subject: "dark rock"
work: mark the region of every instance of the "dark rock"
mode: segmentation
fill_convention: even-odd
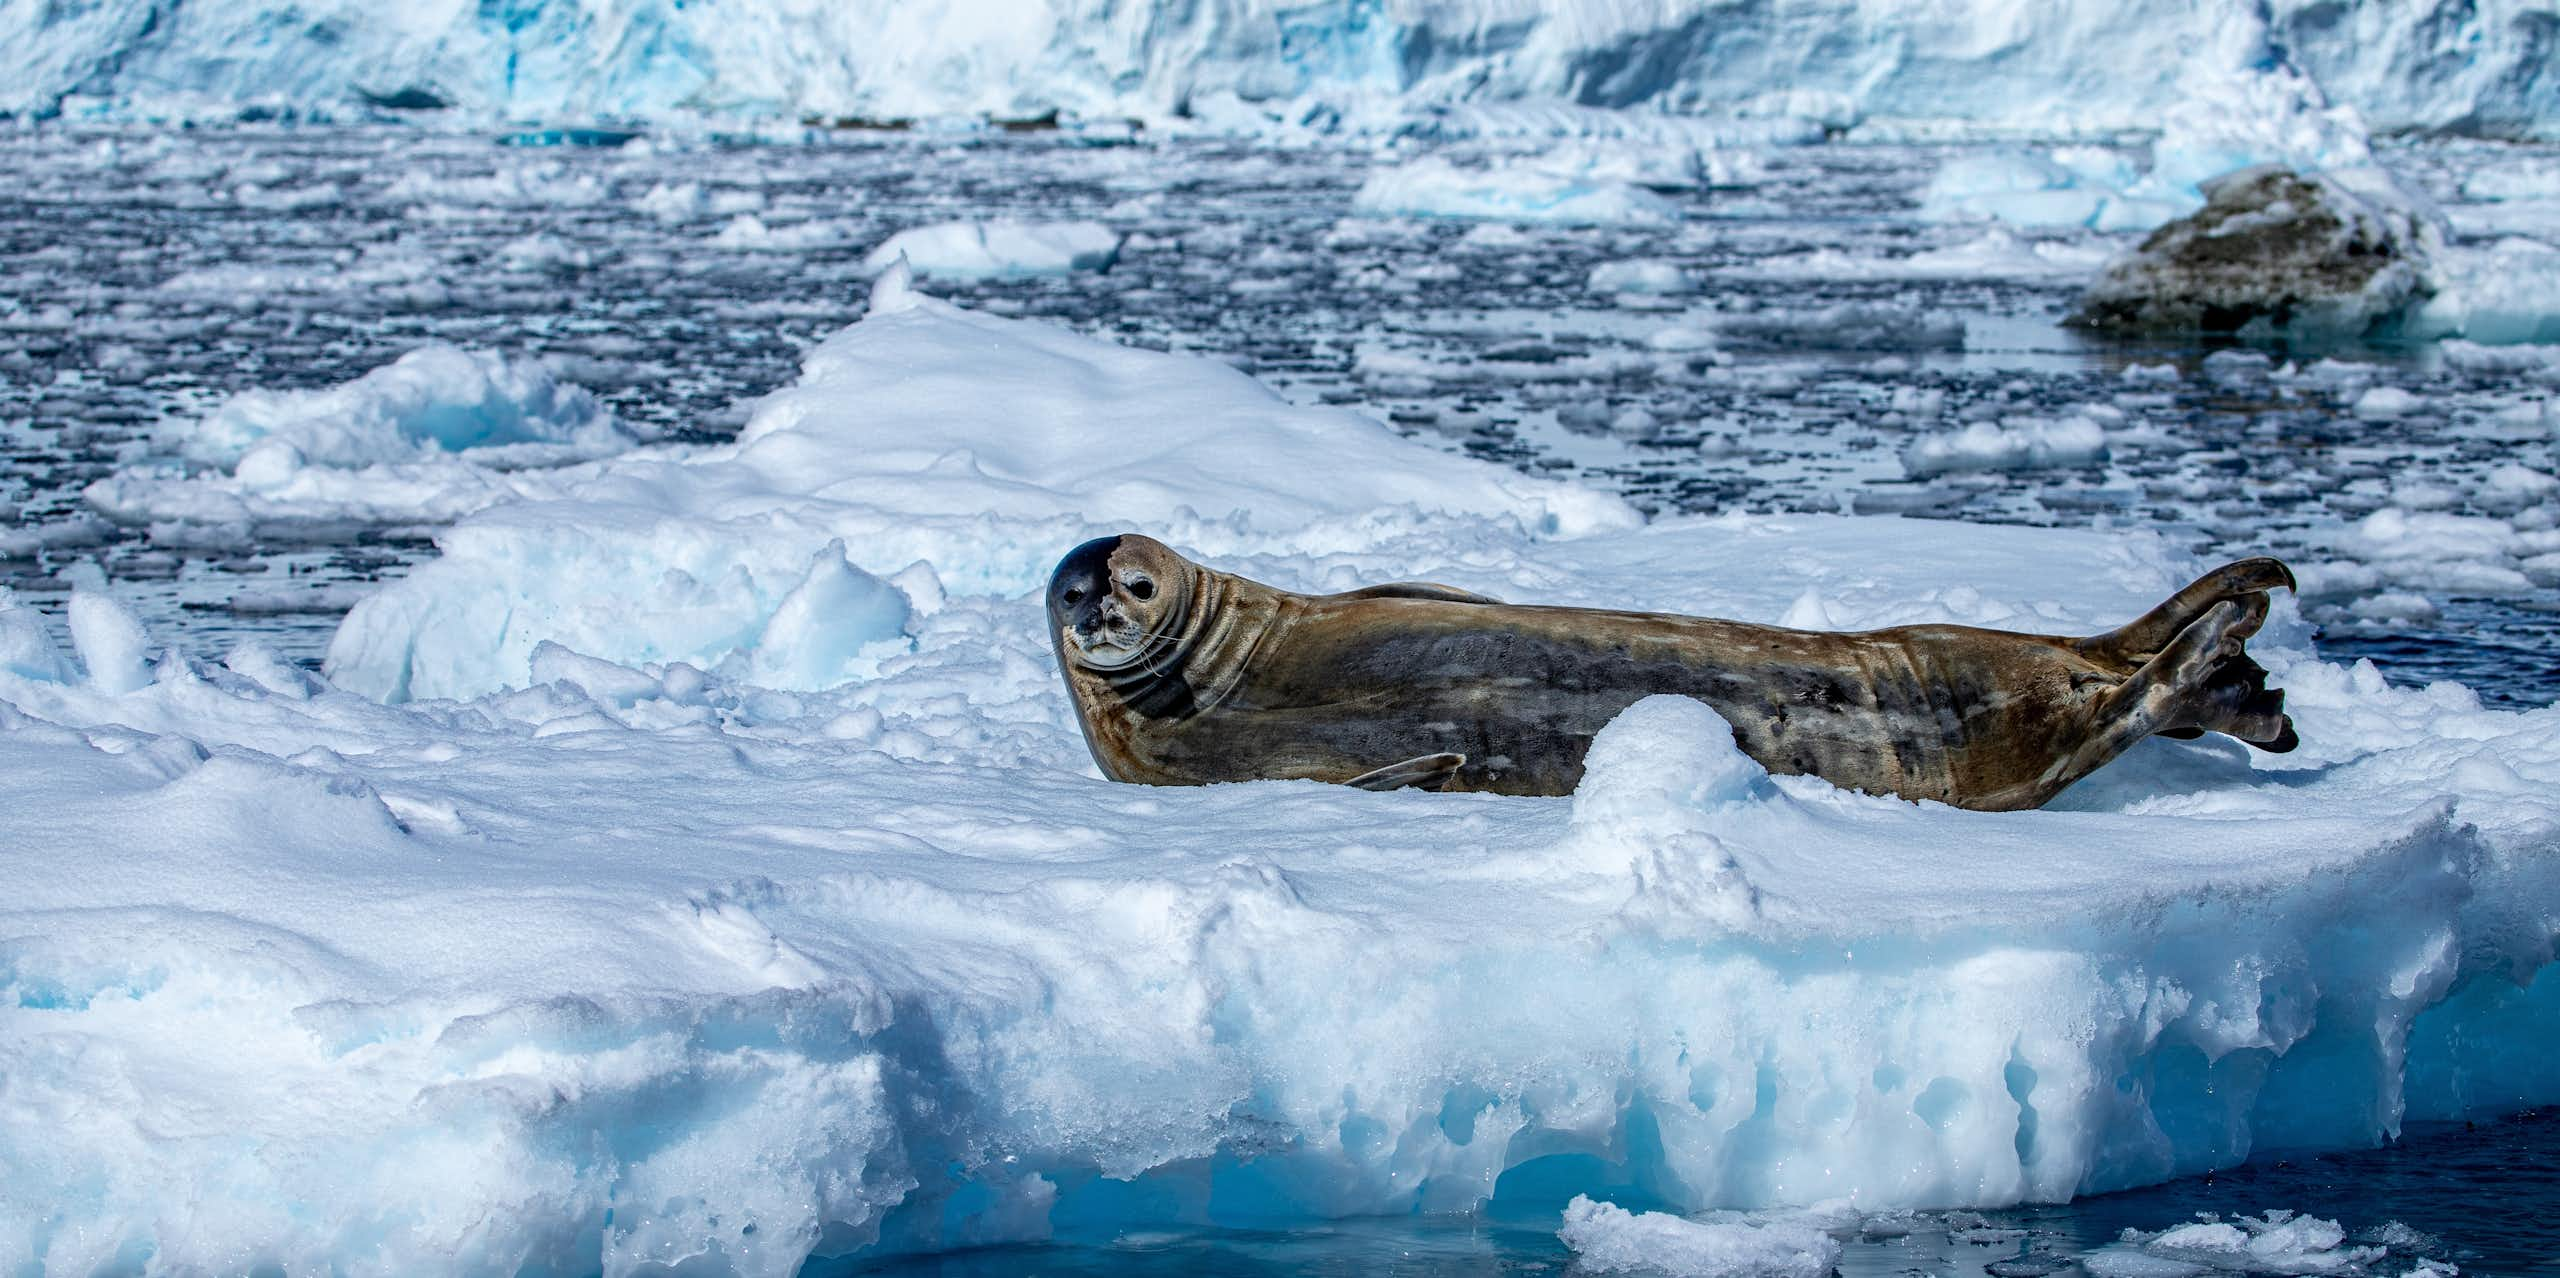
[[[2328,175],[2305,175],[2271,164],[2235,171],[2202,185],[2208,204],[2193,215],[2159,227],[2139,246],[2110,262],[2067,322],[2077,326],[2114,331],[2227,335],[2242,338],[2355,337],[2386,323],[2425,295],[2429,247],[2438,234],[2422,214],[2402,200],[2352,190]]]
[[[398,111],[431,111],[448,109],[453,103],[446,96],[426,87],[411,85],[386,93],[377,93],[359,88],[357,93],[371,105],[380,109]]]

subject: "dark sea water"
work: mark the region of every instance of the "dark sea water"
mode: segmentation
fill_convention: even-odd
[[[175,133],[50,125],[0,135],[0,449],[0,585],[58,613],[71,564],[100,563],[161,638],[206,656],[253,637],[314,665],[352,597],[432,553],[433,526],[372,523],[206,530],[114,524],[83,502],[86,485],[129,468],[174,466],[158,433],[244,390],[334,386],[432,339],[541,358],[653,434],[709,442],[736,430],[752,397],[788,383],[806,346],[861,314],[864,254],[890,232],[930,220],[999,217],[1098,219],[1133,237],[1108,273],[927,287],[970,305],[1232,361],[1294,399],[1356,405],[1450,451],[1585,478],[1660,511],[1848,511],[2157,533],[2210,555],[2277,553],[2326,573],[2304,604],[2332,658],[2369,657],[2394,681],[2462,680],[2494,704],[2541,705],[2560,699],[2560,581],[2489,574],[2381,577],[2344,532],[2394,502],[2451,515],[2492,516],[2480,476],[2508,461],[2553,471],[2553,441],[2484,429],[2502,412],[2549,398],[2546,382],[2449,366],[2427,348],[2229,353],[2091,345],[2057,325],[2076,279],[1868,278],[1787,274],[1810,254],[1884,260],[1985,235],[1917,221],[1912,198],[1943,148],[1815,147],[1766,152],[1734,186],[1680,193],[1692,216],[1680,227],[1524,228],[1490,236],[1465,223],[1350,217],[1370,151],[1220,142],[1097,147],[1068,138],[835,141],[808,147],[647,140],[623,147],[521,146],[488,134],[266,125]],[[2063,1205],[1920,1216],[1847,1247],[1845,1275],[2057,1273],[2127,1229],[2157,1230],[2205,1213],[2308,1212],[2399,1243],[2377,1272],[2402,1273],[2421,1254],[2481,1275],[2560,1273],[2560,1119],[2532,1114],[2472,1129],[2412,1131],[2391,1148],[2286,1160]],[[1362,1220],[1281,1231],[1172,1231],[869,1265],[893,1275],[1528,1275],[1569,1266],[1552,1211],[1479,1219]],[[2109,404],[2154,427],[2151,442],[2075,466],[1914,477],[1900,459],[1913,440],[1963,424]],[[1594,294],[1591,270],[1627,258],[1675,262],[1704,282],[1696,292],[1655,301]],[[1632,357],[1683,315],[1724,333],[1718,358],[1681,364]],[[2347,412],[2348,395],[2371,384],[2409,388],[2433,410],[2377,422]],[[2465,158],[2449,145],[2395,156],[2442,196]],[[750,215],[766,228],[819,227],[782,249],[730,231]],[[2347,383],[2286,377],[2319,357],[2363,366]]]
[[[2207,1215],[2229,1216],[2287,1210],[2338,1222],[2352,1245],[2387,1247],[2384,1258],[2357,1272],[2398,1275],[2422,1260],[2453,1264],[2463,1275],[2511,1277],[2560,1274],[2560,1114],[2532,1113],[2488,1125],[2415,1128],[2388,1149],[2261,1160],[2226,1172],[2067,1203],[1985,1212],[1924,1212],[1874,1222],[1847,1237],[1838,1272],[1846,1278],[1903,1278],[1907,1275],[2013,1278],[2084,1273],[2077,1258],[2116,1242],[2126,1229],[2151,1233]],[[811,1272],[850,1272],[893,1278],[1004,1278],[1011,1275],[1262,1278],[1303,1275],[1445,1278],[1572,1272],[1573,1255],[1557,1237],[1555,1214],[1523,1212],[1487,1220],[1355,1220],[1285,1231],[1154,1232],[1068,1245],[1009,1247]]]

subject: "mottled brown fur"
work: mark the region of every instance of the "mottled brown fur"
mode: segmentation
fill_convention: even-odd
[[[1444,587],[1408,583],[1322,597],[1290,593],[1191,563],[1155,541],[1133,535],[1088,543],[1062,562],[1048,598],[1056,650],[1087,739],[1103,772],[1122,781],[1178,785],[1277,777],[1392,784],[1547,796],[1573,790],[1593,735],[1622,709],[1648,694],[1687,694],[1708,703],[1733,725],[1739,747],[1776,773],[1814,774],[1844,787],[1991,810],[2039,806],[2146,735],[2224,731],[2274,750],[2292,748],[2292,726],[2241,645],[2266,616],[2268,589],[2292,583],[2281,563],[2249,559],[2215,571],[2128,627],[2092,638],[2048,637],[1956,626],[1915,626],[1857,633],[1812,632],[1677,615],[1499,604]],[[1436,766],[1422,756],[1464,756]]]

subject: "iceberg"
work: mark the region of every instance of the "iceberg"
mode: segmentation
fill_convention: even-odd
[[[2375,1145],[2415,1119],[2487,1116],[2558,1101],[2560,710],[2490,711],[2462,687],[2390,688],[2372,667],[2325,664],[2287,602],[2252,645],[2286,689],[2304,746],[2287,756],[2155,739],[2038,813],[1976,814],[1766,775],[1701,703],[1640,702],[1604,731],[1571,798],[1381,793],[1289,781],[1150,790],[1098,778],[1059,687],[1036,589],[1059,553],[1099,530],[1140,529],[1204,560],[1297,590],[1423,577],[1510,599],[1862,626],[1931,621],[2086,633],[2134,616],[2196,567],[2159,538],[1841,516],[1638,518],[1614,498],[1435,452],[1349,411],[1291,406],[1225,364],[1120,347],[923,298],[893,269],[867,317],[818,346],[731,446],[621,456],[455,525],[436,558],[351,613],[320,681],[257,649],[167,656],[140,682],[141,639],[103,624],[67,658],[0,600],[0,1258],[43,1273],[105,1268],[795,1273],[805,1262],[1144,1229],[1482,1209],[1550,1213],[1596,1258],[1659,1236],[1703,1257],[1749,1251],[1787,1274],[1822,1245],[1789,1231],[1653,1218],[1714,1208],[1962,1206],[2063,1199],[2301,1150]]]

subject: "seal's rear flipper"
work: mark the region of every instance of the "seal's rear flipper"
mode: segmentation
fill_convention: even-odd
[[[2261,557],[2232,562],[2207,573],[2140,618],[2118,630],[2080,640],[2076,646],[2092,660],[2129,667],[2140,667],[2159,654],[2211,609],[2222,602],[2258,598],[2257,616],[2240,635],[2241,639],[2254,632],[2265,613],[2265,593],[2276,588],[2296,589],[2294,577],[2284,564],[2272,558]]]
[[[2300,743],[2284,707],[2284,692],[2266,687],[2268,672],[2245,653],[2245,640],[2263,624],[2268,607],[2266,594],[2254,591],[2217,603],[2187,626],[2115,693],[2126,715],[2125,728],[2144,734],[2190,736],[2200,731],[2221,732],[2273,753],[2288,752]]]
[[[1418,757],[1367,772],[1344,783],[1349,786],[1371,790],[1386,791],[1409,787],[1435,791],[1446,785],[1466,762],[1466,756],[1458,753],[1439,753]]]

